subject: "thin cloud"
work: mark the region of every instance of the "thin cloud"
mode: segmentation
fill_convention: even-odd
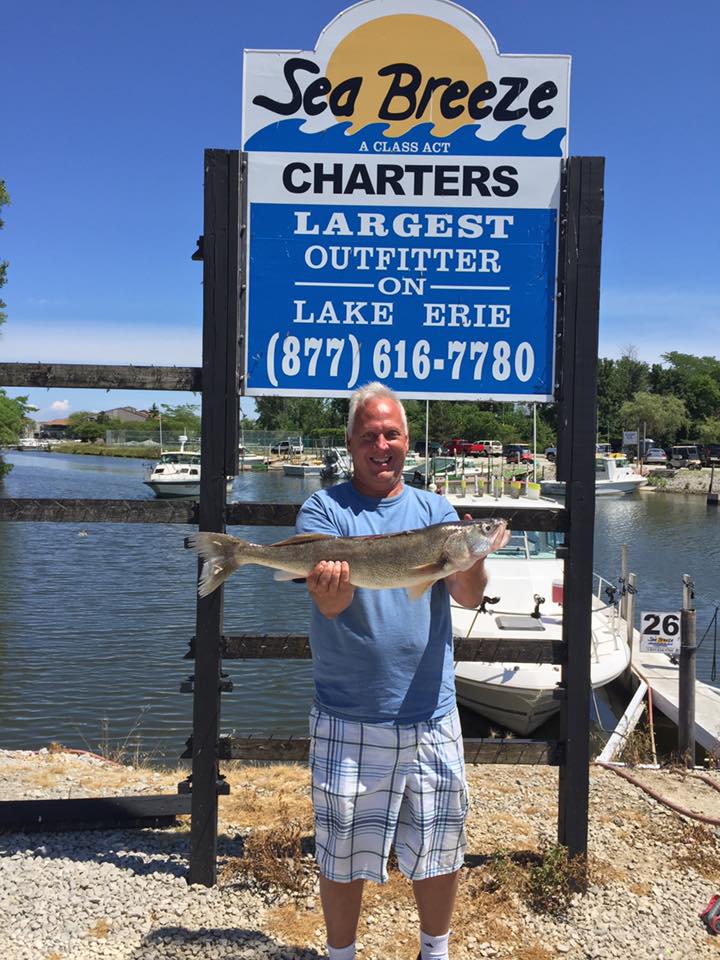
[[[179,326],[176,330],[156,330],[143,327],[114,324],[63,324],[39,322],[20,326],[9,325],[3,330],[2,353],[4,362],[20,362],[159,365],[164,366],[196,366],[201,364],[201,334],[199,329],[193,330]]]
[[[57,400],[50,404],[50,409],[57,412],[64,412],[70,409],[71,405],[70,400]]]

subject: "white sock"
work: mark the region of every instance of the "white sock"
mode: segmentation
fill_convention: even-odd
[[[448,960],[448,948],[449,932],[444,935],[432,937],[421,930],[420,936],[421,956],[422,960]]]
[[[355,940],[350,945],[340,948],[333,947],[328,944],[327,945],[328,956],[329,960],[355,960],[356,951]]]

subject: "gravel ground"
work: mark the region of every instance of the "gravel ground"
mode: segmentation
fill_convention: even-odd
[[[166,830],[126,830],[0,835],[0,959],[5,960],[81,960],[98,957],[120,960],[266,958],[310,960],[324,955],[322,918],[309,856],[277,857],[275,884],[262,884],[242,866],[252,859],[253,841],[296,821],[307,835],[311,832],[307,774],[302,767],[253,767],[228,765],[232,796],[221,799],[220,883],[213,889],[187,885],[188,823]],[[720,887],[720,829],[675,814],[611,771],[591,770],[590,887],[585,895],[574,895],[561,916],[536,911],[527,890],[527,880],[556,838],[557,771],[542,767],[481,766],[470,769],[471,805],[468,851],[451,943],[453,960],[483,957],[543,960],[554,958],[720,960],[720,937],[709,937],[697,914]],[[84,755],[50,751],[36,753],[0,751],[0,799],[170,792],[185,772],[122,767]],[[417,950],[417,925],[409,885],[394,871],[387,886],[368,885],[358,941],[360,960],[414,960]],[[650,788],[720,822],[720,793],[677,771],[643,771],[637,773]],[[297,893],[283,885],[283,869],[290,878],[305,877],[305,887]]]

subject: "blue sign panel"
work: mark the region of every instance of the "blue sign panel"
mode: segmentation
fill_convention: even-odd
[[[243,145],[248,154],[247,285],[244,339],[247,395],[343,396],[371,380],[381,380],[403,397],[540,401],[553,398],[557,244],[561,165],[566,156],[570,62],[568,57],[501,55],[490,32],[474,15],[448,0],[367,0],[342,12],[322,31],[315,51],[245,51]]]
[[[554,295],[557,223],[555,210],[455,207],[451,208],[384,206],[379,210],[339,205],[256,203],[251,207],[250,232],[247,373],[252,392],[303,395],[341,395],[370,380],[383,380],[405,396],[475,398],[480,394],[508,400],[545,397],[552,393]]]

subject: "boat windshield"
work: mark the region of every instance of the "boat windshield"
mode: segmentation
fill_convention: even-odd
[[[174,452],[172,453],[163,453],[160,458],[160,463],[167,464],[191,464],[189,463],[195,464],[199,463],[200,453],[185,452]]]
[[[492,558],[555,559],[557,547],[563,544],[563,533],[554,531],[549,532],[543,531],[512,531],[510,541],[500,550],[492,554]]]

